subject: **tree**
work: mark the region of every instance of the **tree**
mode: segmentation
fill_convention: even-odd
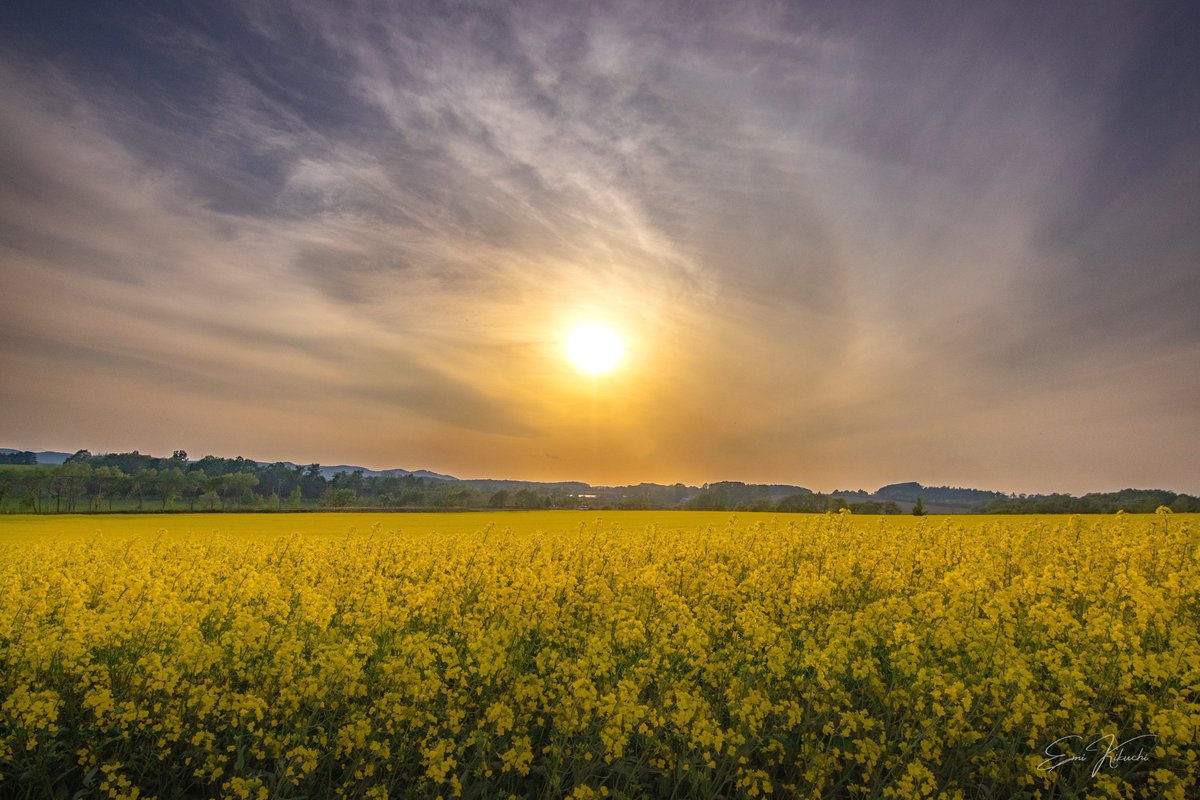
[[[85,494],[93,473],[91,465],[81,460],[68,461],[53,471],[53,477],[51,483],[51,490],[56,499],[56,511],[72,512],[76,510],[76,503],[79,496]]]
[[[846,502],[842,498],[818,493],[799,493],[789,495],[781,499],[775,509],[780,512],[821,513],[838,511],[846,507]]]
[[[329,487],[334,490],[348,490],[354,493],[356,498],[363,493],[364,487],[364,472],[361,470],[356,470],[352,472],[340,472],[335,474],[329,482]]]
[[[1179,494],[1171,505],[1174,512],[1194,513],[1200,511],[1200,499],[1186,494]]]
[[[912,510],[912,514],[915,516],[923,516],[927,513],[924,506],[922,498],[918,496],[915,504]]]
[[[194,471],[189,471],[185,473],[184,484],[182,490],[182,496],[187,500],[189,512],[195,510],[196,504],[208,487],[207,484],[208,479],[202,472]]]
[[[692,510],[729,510],[731,506],[729,488],[732,484],[728,482],[705,485],[699,493],[686,502],[685,508]]]
[[[161,470],[158,474],[156,487],[161,497],[162,509],[165,510],[187,488],[189,481],[179,466],[173,466],[169,469]]]
[[[236,501],[239,506],[243,506],[253,501],[253,489],[259,482],[258,477],[252,473],[239,471],[227,474],[223,476],[222,494],[228,507],[230,501]]]
[[[10,470],[0,469],[0,513],[3,513],[3,503],[6,496],[11,496],[18,485],[18,480],[15,473]]]
[[[896,503],[892,501],[863,501],[849,503],[848,507],[854,514],[898,514],[902,513],[900,506]]]
[[[744,511],[754,511],[765,512],[774,509],[774,504],[770,496],[763,495],[761,496],[742,501],[735,506],[735,510]],[[648,498],[646,498],[646,503],[640,506],[634,505],[628,507],[633,508],[643,508],[648,507]],[[619,503],[618,507],[627,507]]]
[[[290,495],[294,489],[299,486],[303,475],[303,470],[297,467],[290,466],[281,462],[276,462],[260,470],[260,486],[265,494],[269,489],[282,498]]]
[[[127,491],[128,476],[118,468],[114,466],[100,466],[93,470],[88,492],[91,496],[92,509],[99,512],[102,501],[107,500],[108,511],[112,511],[114,499],[119,495]]]
[[[326,480],[321,474],[319,464],[314,463],[306,467],[300,480],[300,486],[303,497],[310,499],[316,499],[321,497],[324,493],[326,486]]]
[[[347,488],[340,488],[331,486],[326,492],[322,499],[322,504],[328,507],[335,508],[342,508],[353,505],[357,500],[357,494],[353,489]]]
[[[156,470],[160,468],[160,459],[142,454],[136,450],[129,453],[112,453],[88,458],[93,467],[108,466],[118,467],[127,474],[132,475],[142,469]]]
[[[49,468],[39,467],[34,467],[26,470],[22,470],[19,476],[20,487],[23,495],[23,503],[35,513],[42,513],[49,510],[47,506],[50,487],[52,479],[52,473]],[[41,501],[45,496],[46,504]]]
[[[137,509],[142,510],[144,506],[144,497],[147,491],[151,489],[157,478],[157,472],[148,468],[142,468],[134,472],[131,476],[129,487],[129,494],[136,497],[138,502]]]
[[[206,489],[199,495],[198,500],[199,504],[206,510],[211,511],[215,510],[220,502],[220,497],[217,491],[212,488],[206,488],[215,485],[211,483],[205,483]]]
[[[546,505],[546,498],[540,494],[528,488],[522,488],[515,493],[511,499],[511,506],[516,508],[525,509],[532,509],[541,508]]]

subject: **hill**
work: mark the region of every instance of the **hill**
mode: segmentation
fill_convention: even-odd
[[[54,451],[25,451],[9,448],[0,448],[0,457],[8,456],[22,456],[31,455],[36,459],[33,463],[45,465],[59,465],[64,463],[73,454]],[[0,463],[27,463],[27,462],[16,460],[8,460],[0,458]]]

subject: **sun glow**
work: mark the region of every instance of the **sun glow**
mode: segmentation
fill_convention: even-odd
[[[567,353],[570,359],[581,371],[594,375],[606,373],[615,368],[624,355],[624,345],[620,337],[611,329],[601,324],[588,324],[578,326],[571,331],[566,344]]]

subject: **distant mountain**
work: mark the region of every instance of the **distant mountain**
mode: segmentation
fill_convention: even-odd
[[[348,465],[338,465],[332,466],[320,465],[320,473],[324,478],[329,479],[340,473],[352,473],[360,470],[364,476],[383,477],[401,477],[409,475],[433,480],[452,481],[458,481],[456,477],[425,470],[419,470],[411,471],[399,468],[395,468],[384,470],[374,470],[360,466]],[[305,465],[298,465],[293,462],[274,462],[256,461],[255,463],[266,466],[276,463],[281,463],[288,467],[307,466]]]
[[[410,474],[419,478],[425,478],[433,480],[455,481],[460,480],[453,476],[438,473],[422,469],[411,472]]]
[[[59,465],[65,462],[74,453],[68,453],[53,451],[34,451],[38,465]],[[31,452],[29,451],[8,448],[0,448],[0,454],[8,455],[26,452]]]
[[[465,485],[482,491],[493,492],[503,490],[519,490],[524,488],[553,491],[561,491],[574,493],[587,492],[595,488],[586,483],[574,481],[554,482],[543,482],[497,479],[454,479]]]

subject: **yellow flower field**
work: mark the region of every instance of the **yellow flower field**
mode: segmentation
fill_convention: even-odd
[[[0,522],[0,797],[470,798],[815,797],[839,798],[1196,797],[1200,789],[1200,520],[1191,515],[918,518],[665,512],[534,512],[482,514],[326,514],[1,517]]]

